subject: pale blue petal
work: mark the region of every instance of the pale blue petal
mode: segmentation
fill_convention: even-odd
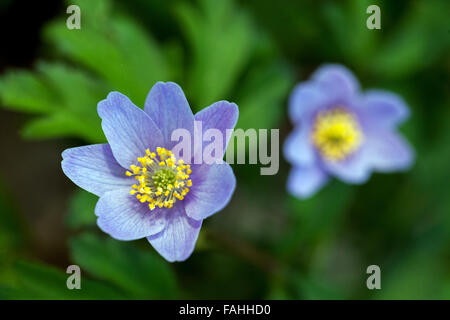
[[[106,192],[111,191],[126,186],[131,186],[134,180],[125,175],[125,170],[116,161],[108,144],[98,144],[67,149],[62,154],[63,160],[61,164],[63,172],[78,186],[98,196],[102,195]]]
[[[351,71],[342,65],[336,64],[325,64],[315,71],[312,77],[312,81],[319,86],[323,93],[332,100],[349,101],[357,94],[360,87],[358,81]]]
[[[97,203],[95,210],[96,215],[98,216],[97,223],[101,230],[107,233],[114,238],[120,240],[134,240],[143,238],[157,233],[162,231],[166,225],[166,218],[165,220],[166,211],[158,208],[151,211],[148,206],[148,204],[142,203],[133,195],[129,194],[130,188],[122,188],[104,194]]]
[[[383,172],[403,171],[409,169],[412,165],[414,161],[414,153],[413,149],[407,141],[400,135],[393,132],[385,131],[379,131],[372,135],[367,143],[368,153],[373,167],[376,171]]]
[[[316,111],[342,105],[346,106],[352,103],[353,98],[358,96],[359,84],[352,72],[342,65],[334,64],[326,64],[313,73],[310,80],[301,83],[294,88],[289,100],[289,114],[292,122],[295,123],[304,118],[309,117]]]
[[[225,163],[220,164],[206,165],[192,167],[193,172],[191,176],[192,186],[184,201],[185,203],[186,214],[190,217],[196,220],[201,220],[206,218],[223,209],[229,202],[235,189],[236,181],[233,171],[229,164]]]
[[[201,228],[202,222],[190,218],[185,214],[184,206],[180,203],[167,211],[167,225],[165,229],[157,234],[150,236],[147,238],[150,243],[160,255],[170,262],[179,261],[184,261],[190,256],[193,251]]]
[[[330,100],[326,93],[322,91],[320,87],[311,81],[307,81],[299,84],[294,88],[291,95],[289,99],[289,115],[292,122],[296,123],[302,119],[309,116],[313,112],[323,107],[327,107],[327,104]]]
[[[294,165],[301,165],[305,166],[310,165],[315,161],[315,151],[313,146],[310,140],[310,127],[306,121],[302,121],[292,133],[288,136],[284,145],[284,155],[287,160]]]
[[[326,169],[330,174],[335,176],[345,182],[353,184],[361,184],[367,181],[371,174],[372,168],[370,156],[368,149],[366,144],[363,144],[360,149],[346,158],[342,160],[336,161],[327,160],[323,160],[323,164]]]
[[[401,97],[393,93],[380,90],[371,90],[366,92],[362,98],[362,110],[366,115],[366,121],[373,123],[377,126],[387,128],[394,128],[399,124],[405,121],[409,117],[410,113],[409,108]]]
[[[314,166],[305,167],[299,166],[292,169],[289,175],[287,184],[287,188],[290,193],[295,196],[301,198],[307,198],[313,195],[328,182],[329,179],[327,174],[323,170],[317,166],[313,165]]]
[[[164,145],[167,149],[171,149],[177,142],[171,140],[171,135],[174,130],[182,128],[186,129],[191,133],[193,133],[194,117],[183,91],[178,85],[172,82],[157,82],[150,91],[146,99],[144,110],[150,116],[160,129],[163,135],[164,141]]]
[[[98,103],[98,113],[102,120],[102,127],[106,137],[110,145],[115,158],[124,168],[129,168],[130,164],[137,163],[137,157],[143,156],[147,148],[154,150],[159,146],[163,146],[163,138],[161,132],[149,116],[141,109],[136,106],[123,94],[116,92],[111,92],[106,99]]]
[[[227,134],[227,130],[234,129],[238,119],[239,112],[238,108],[236,104],[225,101],[219,101],[202,110],[195,114],[195,120],[197,124],[201,123],[202,130],[196,132],[205,134],[208,129],[215,129],[219,130],[223,138],[222,142],[223,150],[225,150],[228,143],[229,138],[230,138]],[[203,148],[209,144],[215,142],[203,142]],[[223,154],[221,154],[216,157],[222,160]],[[203,140],[201,135],[196,138],[201,140]]]

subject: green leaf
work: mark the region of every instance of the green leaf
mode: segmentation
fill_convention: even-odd
[[[46,86],[44,82],[35,74],[25,71],[16,70],[5,74],[0,80],[0,96],[3,107],[23,112],[36,113],[47,113],[56,109],[56,97],[50,88]]]
[[[415,2],[410,5],[406,16],[399,24],[398,28],[390,35],[385,43],[377,52],[370,64],[370,66],[375,74],[392,77],[404,77],[418,71],[431,63],[438,57],[443,57],[450,47],[450,38],[448,34],[447,12],[450,12],[450,6],[448,1],[428,1],[426,2]]]
[[[293,275],[293,278],[291,284],[294,288],[295,295],[294,295],[296,299],[307,299],[311,300],[324,299],[334,299],[332,300],[341,299],[345,299],[343,292],[332,283],[326,281],[322,278],[310,275],[308,276]]]
[[[21,133],[24,138],[33,139],[37,139],[76,136],[88,140],[88,141],[99,142],[100,133],[93,133],[94,130],[90,131],[94,127],[87,128],[86,124],[80,119],[72,117],[70,113],[61,113],[57,114],[54,114],[47,117],[43,117],[32,120],[26,123]]]
[[[93,143],[104,142],[105,138],[101,129],[100,120],[97,114],[97,104],[111,91],[116,90],[128,95],[138,106],[143,104],[149,89],[155,82],[169,80],[171,72],[164,58],[165,49],[161,49],[141,27],[125,16],[115,14],[110,5],[110,1],[92,1],[78,0],[69,4],[79,4],[83,13],[82,30],[69,30],[62,19],[55,20],[46,27],[44,33],[46,39],[68,59],[86,67],[90,72],[61,63],[51,63],[39,62],[36,72],[16,71],[9,72],[0,79],[0,97],[5,107],[20,111],[42,114],[40,118],[32,118],[22,131],[24,137],[36,139],[60,137],[77,137]]]
[[[40,62],[37,67],[37,73],[33,74],[25,71],[13,71],[5,75],[0,86],[0,95],[5,104],[10,108],[22,111],[37,112],[42,115],[37,118],[33,118],[25,126],[22,132],[25,138],[47,138],[65,136],[72,136],[82,138],[92,142],[101,142],[105,140],[100,124],[100,119],[97,114],[96,106],[99,101],[105,98],[107,93],[106,86],[84,72],[60,63],[48,63]]]
[[[222,0],[212,3],[206,0],[198,0],[198,8],[191,4],[181,3],[176,7],[176,11],[192,53],[190,64],[187,71],[188,91],[198,110],[217,100],[229,99],[238,103],[240,111],[238,126],[245,129],[250,128],[267,128],[274,127],[282,115],[284,110],[283,103],[293,81],[291,73],[288,67],[278,59],[273,41],[263,31],[259,30],[246,11],[230,0]]]
[[[344,214],[352,202],[354,196],[355,188],[335,180],[333,180],[315,195],[308,199],[301,200],[296,198],[290,197],[288,201],[288,205],[291,210],[291,217],[292,221],[290,227],[280,239],[278,250],[280,254],[291,257],[298,256],[298,250],[304,250],[306,243],[312,244],[316,241],[323,241],[328,239],[338,228],[344,218]],[[306,255],[305,251],[302,255]]]
[[[70,275],[56,268],[38,263],[21,261],[16,264],[15,269],[17,276],[17,282],[14,286],[3,289],[3,294],[9,299],[54,299],[58,300],[73,299],[122,299],[127,298],[121,292],[114,288],[105,284],[85,278],[82,269],[81,276],[81,289],[68,289],[66,284],[67,279]]]
[[[22,224],[10,202],[6,193],[0,184],[0,265],[6,260],[7,256],[17,250],[22,244],[23,240],[23,236]]]
[[[103,5],[91,12],[91,6],[95,6],[92,1],[71,1],[71,5],[79,3],[82,12],[90,12],[89,16],[84,20],[80,30],[68,30],[63,20],[57,20],[47,26],[44,33],[47,40],[68,58],[73,61],[85,66],[107,81],[111,89],[119,91],[125,94],[138,105],[142,105],[150,87],[157,81],[170,80],[170,70],[165,60],[163,52],[149,35],[138,25],[133,21],[121,15],[116,15],[109,5]]]
[[[250,19],[244,11],[234,5],[233,1],[225,0],[215,1],[199,0],[199,10],[190,4],[180,3],[176,8],[176,12],[182,24],[182,28],[192,51],[192,61],[188,73],[189,93],[201,108],[219,99],[223,99],[229,92],[246,65],[250,60],[253,51],[255,47],[255,34]]]
[[[81,189],[78,189],[70,199],[69,208],[68,214],[66,218],[66,223],[69,227],[74,229],[82,227],[87,226],[95,225],[96,219],[95,210],[95,206],[98,200],[97,196]]]
[[[8,284],[14,281],[14,271],[12,267],[14,261],[20,253],[21,254],[25,246],[26,240],[26,236],[23,224],[10,200],[8,195],[0,183],[0,283]]]
[[[350,205],[355,191],[352,187],[338,181],[333,181],[316,195],[308,199],[302,200],[292,199],[292,207],[296,214],[304,223],[302,232],[304,236],[311,235],[316,235],[324,233],[335,227],[342,218],[342,214]]]
[[[377,299],[438,299],[442,298],[440,289],[442,289],[441,282],[446,276],[447,267],[442,264],[443,259],[438,256],[434,250],[424,250],[417,248],[395,264],[384,268],[381,265],[382,279],[382,289],[375,293],[374,296]]]
[[[131,243],[127,242],[120,242],[113,239],[102,239],[91,234],[84,234],[72,240],[71,245],[73,260],[85,270],[97,278],[105,280],[116,285],[121,288],[133,297],[143,299],[167,299],[174,298],[176,293],[175,276],[170,268],[169,264],[160,257],[155,255],[149,245],[146,251],[135,249]]]
[[[358,64],[363,66],[367,62],[367,58],[371,56],[378,39],[379,33],[376,31],[368,29],[366,25],[366,21],[369,16],[365,10],[373,3],[369,0],[351,0],[346,2],[328,2],[323,5],[322,10],[325,21],[328,25],[328,29],[332,36],[326,38],[331,42],[327,45],[339,49],[336,51],[332,51],[330,57],[334,59],[341,54],[352,64]]]
[[[293,79],[292,75],[287,66],[278,63],[274,63],[269,65],[261,66],[261,68],[256,68],[251,72],[240,90],[240,98],[236,99],[240,109],[240,113],[237,126],[244,129],[253,128],[257,129],[264,128],[271,128],[277,123],[283,115],[285,109],[283,104],[286,96],[292,85]]]

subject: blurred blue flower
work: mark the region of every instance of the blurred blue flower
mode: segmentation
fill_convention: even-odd
[[[379,90],[371,90],[361,93],[357,79],[348,69],[340,65],[331,64],[322,66],[312,75],[311,80],[298,84],[294,89],[289,101],[289,116],[295,127],[285,142],[284,153],[287,160],[292,164],[293,168],[288,179],[287,187],[289,192],[301,198],[308,198],[327,183],[330,177],[334,176],[348,183],[361,184],[368,180],[372,171],[389,172],[408,169],[412,165],[414,158],[413,150],[406,140],[396,133],[396,127],[409,117],[409,109],[402,98],[393,93]]]
[[[232,169],[227,163],[217,164],[187,164],[181,159],[177,159],[171,150],[177,144],[170,138],[174,129],[185,128],[193,137],[194,131],[194,121],[201,121],[204,129],[212,128],[219,129],[225,138],[225,130],[234,128],[238,117],[238,109],[235,104],[224,101],[217,102],[194,115],[181,88],[174,83],[157,82],[147,96],[144,110],[137,107],[123,94],[116,92],[110,93],[107,98],[98,104],[98,113],[102,120],[102,128],[109,143],[67,149],[63,152],[62,170],[78,186],[100,197],[95,209],[98,227],[114,238],[121,240],[134,240],[146,237],[152,246],[168,261],[182,261],[188,258],[194,249],[203,220],[222,209],[229,201],[234,191],[236,182]]]

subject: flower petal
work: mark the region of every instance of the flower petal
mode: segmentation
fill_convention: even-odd
[[[349,101],[358,91],[360,87],[358,81],[351,71],[342,65],[336,64],[326,64],[322,66],[313,74],[312,79],[322,90],[326,95],[334,100],[336,99],[345,101]]]
[[[190,218],[186,215],[183,205],[176,205],[167,211],[166,220],[167,218],[167,225],[165,229],[157,234],[147,237],[148,240],[158,253],[170,262],[179,261],[184,261],[190,256],[194,249],[202,223],[202,221],[198,221]]]
[[[172,132],[176,129],[184,128],[193,133],[194,117],[187,100],[181,88],[176,83],[170,82],[157,82],[150,91],[146,99],[144,110],[150,116],[160,129],[163,135],[165,148],[171,149],[177,142],[171,140]]]
[[[296,129],[288,136],[284,145],[284,155],[286,159],[294,165],[301,165],[305,166],[313,163],[315,159],[315,154],[314,149],[310,141],[310,128],[306,121],[302,121]]]
[[[207,107],[195,114],[194,118],[196,122],[201,122],[202,128],[201,132],[204,134],[206,133],[208,129],[216,129],[220,131],[222,135],[223,139],[222,143],[224,152],[225,151],[230,137],[226,135],[228,129],[234,129],[238,119],[239,112],[238,108],[236,104],[225,101],[219,101]],[[213,142],[203,142],[203,148],[207,145]],[[217,156],[217,158],[223,159],[223,154]],[[201,140],[198,141],[203,141],[203,137],[197,137]]]
[[[378,131],[375,135],[374,133],[368,142],[368,152],[374,169],[380,172],[389,172],[406,170],[410,168],[414,161],[414,151],[408,142],[400,135],[395,133]]]
[[[331,161],[323,160],[323,163],[328,172],[334,175],[340,179],[348,183],[359,184],[366,182],[369,178],[371,174],[372,169],[370,156],[368,152],[367,144],[363,144],[358,151],[351,155],[347,158],[343,160],[337,161]]]
[[[111,92],[106,99],[98,103],[98,113],[102,120],[102,127],[106,137],[110,145],[115,158],[123,168],[127,168],[132,164],[136,162],[137,158],[144,155],[147,148],[156,149],[156,147],[163,145],[163,138],[160,131],[150,117],[141,109],[136,106],[123,94],[116,92]]]
[[[342,104],[346,106],[351,103],[353,98],[357,95],[359,88],[359,84],[352,72],[342,65],[334,64],[326,64],[321,67],[311,76],[311,80],[301,83],[294,88],[289,101],[289,113],[291,121],[295,123],[309,114],[319,109],[327,108]]]
[[[236,186],[236,179],[232,169],[228,163],[225,162],[220,164],[193,166],[191,178],[192,182],[192,186],[190,192],[186,195],[185,204],[186,214],[190,217],[196,220],[201,220],[206,218],[223,209],[229,202]]]
[[[287,187],[288,191],[295,196],[302,198],[307,198],[313,195],[328,182],[328,178],[327,174],[320,168],[314,165],[307,167],[302,166],[294,167],[293,168],[288,178]]]
[[[130,188],[122,188],[104,194],[97,203],[95,210],[96,215],[98,216],[97,223],[100,229],[112,236],[114,238],[120,240],[134,240],[143,238],[157,233],[162,231],[166,225],[165,214],[167,213],[162,209],[156,209],[151,212],[147,205],[142,203],[134,196],[129,193]]]
[[[67,149],[62,154],[63,160],[61,164],[63,172],[78,186],[98,196],[102,196],[104,193],[126,186],[131,186],[133,182],[131,178],[125,176],[125,171],[116,161],[108,144],[98,144]]]
[[[295,123],[302,119],[306,115],[316,110],[325,105],[328,100],[329,100],[325,92],[323,92],[319,86],[309,80],[308,82],[298,84],[294,89],[289,99],[289,115],[292,122]]]
[[[393,128],[407,119],[410,113],[409,109],[403,99],[399,96],[393,93],[380,90],[370,90],[365,93],[362,99],[362,108],[369,118],[368,121],[376,122],[377,125],[386,128]]]

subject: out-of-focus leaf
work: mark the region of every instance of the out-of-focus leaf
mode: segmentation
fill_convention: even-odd
[[[238,103],[240,111],[239,122],[238,126],[244,128],[269,128],[274,126],[279,120],[284,109],[282,104],[292,84],[291,72],[286,65],[279,61],[272,42],[263,31],[259,30],[243,8],[239,8],[232,0],[222,0],[213,2],[206,0],[198,0],[198,9],[193,5],[181,3],[176,7],[177,16],[180,18],[192,55],[190,66],[187,71],[188,89],[189,94],[195,102],[194,108],[199,109],[217,100],[229,99]],[[244,72],[249,68],[254,71],[248,73]]]
[[[90,12],[88,16],[83,19],[81,30],[69,30],[63,20],[56,20],[47,27],[45,31],[46,38],[51,43],[68,58],[87,67],[99,76],[107,81],[111,89],[119,91],[125,94],[138,105],[142,105],[150,88],[155,82],[170,80],[169,69],[164,57],[163,53],[151,37],[141,27],[131,20],[120,15],[116,15],[110,8],[109,1],[103,1],[104,5],[96,6],[97,10],[91,11],[91,7],[96,5],[91,1],[79,0],[70,2],[70,4],[78,4],[83,12]]]
[[[374,298],[379,299],[438,299],[442,298],[441,283],[444,280],[448,267],[441,263],[442,259],[437,254],[434,250],[424,250],[420,248],[414,248],[416,249],[392,266],[381,269],[381,290],[374,293]]]
[[[102,83],[95,80],[86,73],[63,64],[42,62],[38,64],[38,73],[34,74],[24,71],[7,73],[2,80],[0,87],[0,95],[4,105],[10,108],[23,111],[37,112],[41,114],[38,118],[34,118],[27,123],[23,130],[23,135],[28,138],[45,138],[63,136],[73,136],[85,139],[92,142],[99,142],[104,141],[104,136],[101,130],[100,119],[97,114],[96,107],[97,103],[106,96],[107,92],[106,88]]]
[[[251,128],[259,129],[262,128],[271,128],[279,121],[284,112],[284,102],[292,83],[292,76],[290,71],[285,65],[273,64],[272,65],[256,68],[248,77],[240,90],[240,98],[236,99],[240,109],[240,114],[237,126],[244,129]]]
[[[333,284],[326,281],[318,277],[310,276],[312,275],[307,276],[293,275],[290,285],[293,289],[295,299],[309,299],[313,300],[320,299],[345,299],[345,297],[342,293],[342,291]]]
[[[49,87],[46,86],[40,78],[36,75],[26,71],[21,71],[17,70],[6,74],[0,79],[0,95],[2,103],[4,107],[23,112],[38,113],[45,113],[53,111],[56,109],[56,97]]]
[[[55,299],[59,300],[70,299],[123,299],[127,297],[115,288],[96,281],[90,280],[85,278],[82,269],[81,274],[81,289],[75,289],[71,290],[67,288],[67,279],[70,275],[56,268],[41,264],[22,261],[16,264],[15,271],[17,274],[17,283],[12,287],[6,288],[3,292],[7,299]]]
[[[23,232],[20,221],[17,216],[16,213],[9,202],[6,193],[0,185],[0,264],[5,259],[7,254],[9,254],[13,251],[17,250],[23,241]]]
[[[334,35],[326,38],[330,40],[330,45],[337,50],[332,50],[331,55],[335,60],[340,54],[353,64],[363,64],[371,53],[376,43],[378,36],[377,31],[368,29],[366,25],[366,21],[369,16],[366,12],[366,8],[373,4],[370,0],[353,0],[345,2],[327,2],[322,7],[323,16],[329,27],[329,31]]]
[[[9,72],[0,79],[0,97],[4,106],[16,110],[41,114],[40,118],[34,118],[23,128],[23,135],[28,138],[78,137],[93,143],[105,141],[96,110],[97,103],[106,97],[109,91],[117,90],[127,95],[138,105],[142,105],[150,88],[155,82],[169,80],[170,76],[169,68],[164,56],[164,52],[141,27],[128,18],[114,13],[108,0],[96,1],[79,0],[71,3],[79,5],[83,14],[81,30],[69,30],[64,20],[58,19],[48,25],[44,32],[45,38],[67,58],[89,69],[94,74],[60,63],[40,63],[35,73],[20,71]]]
[[[448,1],[427,1],[423,2],[412,2],[406,17],[401,22],[398,28],[380,49],[376,50],[376,54],[370,64],[373,72],[379,75],[395,77],[400,77],[408,75],[421,69],[432,62],[438,57],[450,51],[450,38],[448,32],[447,14],[450,10],[450,5]]]
[[[284,288],[278,286],[271,288],[271,289],[266,299],[271,300],[286,300],[293,299],[286,291]]]
[[[84,234],[72,240],[71,244],[73,259],[84,270],[96,277],[114,284],[121,288],[135,298],[148,299],[167,299],[174,298],[176,294],[175,276],[170,268],[169,264],[160,257],[155,255],[150,247],[146,251],[135,249],[131,243],[121,242],[111,239],[102,239],[91,234]]]
[[[84,226],[88,226],[95,225],[96,217],[94,212],[98,197],[82,189],[78,189],[74,194],[71,199],[69,205],[69,210],[67,215],[66,220],[67,225],[71,228],[79,228]]]
[[[13,289],[7,286],[1,285],[0,286],[0,300],[4,300],[11,299],[15,296]]]
[[[199,107],[203,107],[227,95],[240,74],[244,66],[248,63],[255,45],[254,40],[255,35],[249,18],[246,13],[235,6],[233,1],[227,0],[212,1],[204,0],[198,0],[199,9],[187,3],[182,3],[176,7],[176,11],[181,21],[188,42],[192,51],[192,61],[188,73],[189,94],[194,98]]]
[[[343,217],[341,215],[349,206],[353,198],[354,189],[350,186],[338,181],[332,181],[329,185],[325,186],[318,194],[308,199],[301,200],[291,198],[291,205],[295,215],[299,218],[302,230],[301,231],[304,237],[319,235],[330,230],[330,228],[335,228]]]
[[[26,238],[25,231],[23,227],[22,222],[19,218],[15,209],[8,198],[8,194],[0,183],[0,284],[11,284],[14,280],[13,269],[12,267],[13,263],[19,254],[23,251]]]

